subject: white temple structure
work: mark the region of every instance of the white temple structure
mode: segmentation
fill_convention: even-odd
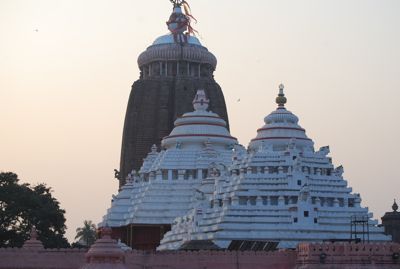
[[[298,117],[285,108],[286,99],[283,92],[284,87],[280,84],[277,100],[278,108],[264,118],[265,125],[257,131],[257,136],[251,141],[247,151],[237,147],[231,165],[211,174],[201,184],[200,191],[205,193],[206,198],[198,201],[197,205],[185,215],[176,218],[170,232],[166,233],[158,250],[179,249],[185,243],[192,241],[205,240],[211,241],[221,248],[228,248],[235,244],[243,244],[247,242],[275,242],[279,248],[295,248],[298,243],[305,242],[338,241],[359,238],[372,241],[386,241],[391,239],[383,233],[383,228],[377,226],[378,222],[372,219],[372,213],[360,205],[361,199],[359,194],[354,193],[342,176],[343,170],[342,165],[335,168],[329,155],[329,147],[323,147],[315,151],[313,145],[313,141],[306,136],[305,130],[298,125]]]
[[[131,224],[172,224],[171,230],[164,235],[158,250],[172,250],[179,249],[191,242],[209,242],[221,248],[231,248],[233,244],[241,244],[245,242],[271,242],[276,244],[278,248],[295,248],[299,242],[337,241],[361,238],[372,241],[386,241],[391,239],[385,235],[368,209],[360,205],[361,199],[359,194],[354,193],[343,178],[343,166],[335,167],[329,154],[329,147],[323,147],[315,151],[313,142],[298,123],[298,117],[285,108],[286,98],[283,91],[284,87],[280,85],[277,100],[278,108],[264,118],[265,125],[257,130],[257,136],[251,141],[247,150],[236,141],[225,128],[225,122],[215,114],[207,111],[209,101],[202,90],[198,91],[193,102],[195,111],[184,115],[175,122],[175,127],[169,136],[165,137],[162,142],[164,149],[158,152],[156,147],[152,148],[138,174],[131,174],[127,183],[116,196],[102,223],[113,227]]]
[[[207,110],[210,101],[206,98],[204,90],[198,90],[193,102],[194,111],[183,115],[175,121],[175,127],[170,134],[162,140],[162,150],[158,152],[155,144],[145,159],[139,172],[132,171],[127,178],[127,182],[113,199],[112,205],[100,226],[123,227],[130,225],[154,225],[159,226],[166,225],[165,229],[169,230],[170,226],[176,217],[185,215],[191,209],[201,200],[204,194],[199,191],[199,187],[208,177],[210,168],[215,164],[227,166],[231,163],[234,145],[238,143],[236,138],[232,137],[226,127],[226,122],[216,114]],[[126,242],[135,247],[135,242]],[[137,233],[146,232],[137,230]],[[157,246],[160,239],[158,237]]]

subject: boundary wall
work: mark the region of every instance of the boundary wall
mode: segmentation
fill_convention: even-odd
[[[400,244],[393,243],[367,244],[332,243],[308,244],[300,244],[296,250],[281,250],[273,252],[231,251],[175,251],[171,252],[131,251],[125,252],[126,267],[130,269],[234,269],[259,269],[263,268],[284,269],[354,269],[358,268],[369,269],[381,268],[390,269],[400,269]],[[31,249],[21,248],[19,249],[0,249],[0,269],[79,269],[86,263],[86,250],[68,249]]]

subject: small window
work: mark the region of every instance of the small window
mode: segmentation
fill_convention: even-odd
[[[314,223],[318,223],[318,219],[316,218],[314,218]]]
[[[191,170],[185,170],[184,179],[187,180],[192,177],[191,171],[192,172]]]
[[[168,180],[168,170],[162,170],[162,179],[164,180]]]
[[[257,174],[257,167],[252,167],[252,174]]]
[[[301,186],[302,182],[303,181],[299,180],[297,181],[297,185]]]
[[[309,217],[309,211],[304,211],[304,217]]]
[[[247,205],[247,197],[239,197],[239,205]]]
[[[173,170],[172,173],[172,178],[173,180],[177,180],[178,178],[178,170]]]
[[[297,223],[298,222],[298,218],[296,216],[293,220],[294,223]]]
[[[354,207],[354,200],[355,199],[352,198],[348,199],[348,207]]]
[[[274,196],[275,197],[270,197],[270,204],[273,205],[278,205],[278,197]]]

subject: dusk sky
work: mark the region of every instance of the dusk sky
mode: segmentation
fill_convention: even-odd
[[[249,1],[227,0],[189,0],[193,14],[199,21],[194,26],[200,34],[200,41],[219,59],[215,79],[221,86],[225,95],[232,133],[245,147],[263,124],[263,118],[277,107],[274,101],[279,84],[283,82],[288,100],[286,107],[300,118],[300,125],[307,130],[307,135],[314,140],[316,149],[329,144],[335,166],[344,165],[345,178],[356,193],[361,193],[363,206],[368,206],[377,220],[390,209],[394,198],[400,198],[400,113],[400,0],[303,0]],[[86,219],[98,223],[110,205],[111,196],[117,192],[118,184],[112,169],[119,167],[123,122],[131,85],[139,76],[136,57],[159,36],[167,33],[166,23],[173,5],[167,0],[140,1],[133,0],[0,0],[0,171],[16,172],[23,181],[34,184],[44,182],[54,190],[54,195],[66,211],[68,240],[72,241],[77,227]]]

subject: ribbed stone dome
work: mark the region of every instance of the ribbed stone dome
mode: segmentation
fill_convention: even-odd
[[[268,147],[274,150],[285,150],[288,146],[289,143],[293,143],[301,150],[313,149],[313,141],[307,137],[305,130],[298,124],[299,118],[284,107],[284,103],[287,103],[283,93],[283,85],[280,85],[280,92],[276,101],[279,107],[264,118],[265,125],[261,128],[257,130],[257,136],[251,140],[249,147],[251,149],[257,149],[261,147]]]
[[[198,63],[203,64],[209,64],[215,69],[217,64],[217,60],[215,56],[204,47],[197,45],[189,43],[182,44],[174,43],[163,43],[149,46],[144,52],[139,55],[138,59],[138,63],[139,67],[146,65],[153,62],[164,61],[185,61]]]
[[[198,90],[196,95],[193,101],[194,111],[189,113],[186,113],[175,121],[175,127],[170,134],[162,140],[162,146],[168,148],[177,146],[192,147],[202,147],[207,140],[217,147],[230,147],[237,143],[237,139],[231,136],[226,127],[226,122],[216,114],[207,110],[209,104],[209,100],[206,97],[204,90]]]

